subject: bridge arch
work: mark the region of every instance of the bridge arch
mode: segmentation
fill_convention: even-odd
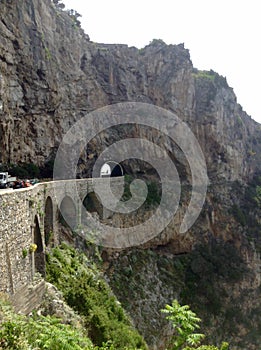
[[[35,267],[35,271],[40,273],[43,277],[45,274],[45,255],[43,246],[43,242],[40,228],[39,221],[37,216],[36,214],[34,219],[33,236],[33,241],[35,245],[36,243],[37,248],[33,256],[34,261],[33,263]]]
[[[50,196],[48,196],[45,202],[45,208],[44,225],[44,229],[45,245],[47,246],[53,243],[53,239],[54,239],[53,235],[54,229],[54,223],[53,206],[53,202]]]
[[[58,215],[58,219],[61,224],[66,227],[68,227],[68,226],[73,229],[77,226],[77,212],[75,204],[73,200],[70,196],[66,195],[62,200],[59,207]]]
[[[90,213],[97,213],[100,219],[101,218],[103,217],[103,207],[95,192],[90,192],[84,197],[83,201],[82,212],[81,219],[82,217],[82,222],[83,224],[86,223],[87,218],[86,213],[86,211]]]

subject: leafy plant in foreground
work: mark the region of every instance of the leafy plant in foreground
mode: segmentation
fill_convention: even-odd
[[[199,324],[201,321],[193,311],[191,311],[189,306],[185,305],[181,306],[177,300],[173,300],[172,305],[166,305],[165,308],[160,311],[167,314],[166,319],[170,320],[175,331],[175,332],[170,342],[169,350],[191,350],[195,349],[202,350],[219,350],[217,347],[210,345],[206,345],[198,346],[205,337],[205,335],[200,333],[195,333],[196,330],[200,328]],[[224,342],[221,346],[220,350],[224,350],[228,350],[228,344]]]
[[[84,336],[81,328],[77,329],[70,325],[61,323],[61,320],[50,316],[41,316],[35,315],[28,317],[21,315],[17,315],[7,301],[0,297],[0,319],[1,323],[0,332],[0,349],[17,350],[27,350],[31,349],[36,350],[46,349],[59,350],[92,350],[94,347],[90,339]]]

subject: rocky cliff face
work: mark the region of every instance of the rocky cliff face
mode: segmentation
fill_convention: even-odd
[[[256,311],[256,302],[260,277],[258,267],[258,237],[260,226],[260,209],[255,201],[256,189],[261,183],[255,176],[261,172],[261,127],[248,116],[237,103],[236,96],[223,77],[214,72],[199,71],[193,67],[188,50],[182,45],[167,45],[157,39],[141,50],[123,45],[110,45],[94,43],[77,25],[73,17],[55,7],[50,0],[27,0],[21,1],[1,0],[0,8],[0,163],[31,163],[42,165],[53,158],[66,131],[78,120],[87,113],[101,107],[119,102],[133,101],[150,103],[174,112],[189,125],[199,141],[206,159],[210,185],[204,210],[193,229],[181,238],[175,230],[175,223],[144,248],[154,249],[148,257],[145,252],[128,251],[116,256],[108,254],[108,275],[118,294],[129,309],[138,326],[153,348],[164,346],[164,335],[161,315],[156,310],[159,298],[162,305],[174,297],[183,295],[184,301],[210,307],[211,319],[205,314],[205,321],[211,321],[210,334],[215,338],[215,324],[220,331],[219,339],[230,332],[222,332],[222,321],[238,324],[238,334],[230,339],[239,348],[257,349],[258,339],[251,317]],[[87,157],[83,157],[80,172],[87,173],[102,146],[99,138],[94,142]],[[109,144],[111,139],[122,136],[120,132],[107,132],[102,141]],[[122,283],[126,286],[126,280],[131,280],[129,294],[122,295]],[[235,303],[243,316],[233,317],[231,303]],[[176,254],[191,253],[186,261],[177,262]],[[218,268],[220,262],[238,276],[233,276]],[[233,264],[226,265],[230,259],[229,243],[234,255]],[[185,177],[189,177],[182,157],[177,159],[183,164]],[[208,273],[210,277],[204,285],[200,278]],[[159,143],[165,148],[168,141],[163,137]],[[215,298],[218,305],[212,310],[211,303]],[[242,270],[233,269],[237,263],[242,264]],[[244,316],[247,322],[241,325],[240,319]],[[172,283],[173,275],[180,281]],[[145,285],[144,290],[136,287],[141,284]],[[247,292],[253,300],[252,307],[248,297]],[[153,318],[149,309],[155,309]],[[194,249],[198,241],[201,248]],[[158,137],[152,133],[147,138]],[[216,300],[216,293],[223,296]],[[137,288],[131,295],[131,287]],[[154,324],[147,326],[152,318]],[[226,253],[221,253],[222,244]],[[131,136],[136,130],[129,130]],[[208,253],[204,254],[202,244]],[[218,251],[219,255],[215,257],[214,251]],[[206,270],[210,263],[210,271]]]
[[[155,41],[141,50],[123,45],[109,45],[93,43],[76,24],[72,17],[56,8],[51,1],[26,0],[21,3],[5,0],[1,1],[0,42],[0,60],[1,74],[0,79],[1,132],[0,162],[5,163],[30,162],[41,164],[53,157],[63,135],[73,123],[88,112],[109,104],[126,101],[135,101],[146,102],[161,106],[174,112],[190,126],[198,137],[206,157],[210,174],[219,175],[228,179],[248,178],[255,172],[258,162],[258,154],[257,149],[260,145],[260,126],[248,117],[236,101],[236,97],[224,78],[213,72],[201,72],[194,69],[188,52],[183,45],[166,45],[160,41]]]

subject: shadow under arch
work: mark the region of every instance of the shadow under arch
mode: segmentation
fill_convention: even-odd
[[[89,192],[85,197],[83,201],[82,212],[81,219],[82,217],[82,224],[87,224],[88,219],[86,213],[86,211],[90,213],[97,213],[100,219],[104,218],[103,217],[103,207],[96,194],[94,193],[96,192]]]
[[[53,235],[53,204],[52,200],[50,196],[48,196],[45,203],[45,208],[44,225],[44,229],[45,245],[48,246],[53,243],[54,238]]]
[[[37,215],[35,215],[34,221],[33,240],[34,244],[38,245],[37,246],[37,248],[35,252],[34,253],[34,264],[36,272],[38,272],[43,276],[45,276],[45,255],[43,247],[43,243],[39,222]]]
[[[75,229],[77,225],[77,214],[76,207],[74,203],[74,202],[70,196],[66,195],[61,202],[60,205],[58,213],[58,219],[61,224],[65,227],[70,227],[71,229]]]

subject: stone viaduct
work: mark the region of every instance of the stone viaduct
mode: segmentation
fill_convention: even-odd
[[[113,177],[109,178],[69,180],[54,181],[37,184],[31,187],[15,190],[0,190],[0,267],[1,271],[0,292],[8,294],[18,310],[26,313],[31,311],[43,293],[43,280],[40,284],[34,283],[36,271],[44,277],[45,271],[45,257],[46,249],[49,245],[56,244],[59,240],[57,233],[58,224],[63,222],[65,219],[70,221],[70,226],[76,227],[81,224],[87,213],[82,211],[83,205],[89,211],[96,211],[102,217],[106,216],[105,210],[97,199],[94,190],[94,181],[100,181],[103,186],[110,186],[113,192],[122,191],[124,182],[124,177]],[[37,251],[33,251],[35,247]]]

